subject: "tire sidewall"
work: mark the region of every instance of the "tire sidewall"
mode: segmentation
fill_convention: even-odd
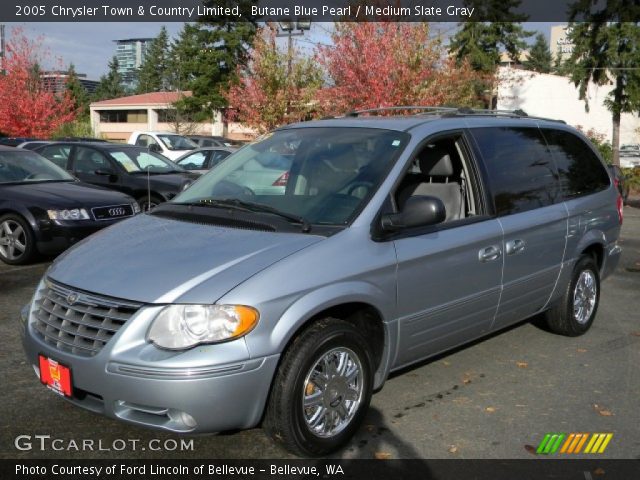
[[[341,328],[328,331],[322,337],[313,339],[317,342],[311,353],[301,360],[300,366],[297,370],[289,395],[293,400],[291,409],[293,432],[296,442],[304,450],[311,455],[316,456],[323,455],[339,448],[349,441],[360,425],[368,409],[371,397],[373,377],[373,363],[369,347],[366,341],[355,329]],[[353,351],[358,357],[362,366],[363,394],[362,399],[357,411],[349,424],[339,433],[333,437],[327,438],[318,437],[310,431],[304,418],[302,403],[302,398],[304,383],[309,372],[316,362],[329,351],[339,347],[345,347]],[[347,323],[344,327],[352,327]]]
[[[567,298],[566,313],[570,329],[576,335],[580,335],[588,331],[592,324],[598,311],[600,294],[600,280],[599,271],[595,262],[592,257],[584,256],[579,259],[574,268],[572,279],[570,283]],[[593,310],[587,322],[583,323],[579,323],[574,316],[574,304],[573,306],[576,285],[582,272],[587,270],[591,271],[594,275],[596,287],[596,297]]]

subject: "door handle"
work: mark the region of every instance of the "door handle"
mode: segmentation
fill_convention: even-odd
[[[482,262],[486,262],[496,260],[501,257],[502,252],[500,247],[494,245],[481,249],[479,252],[479,260]]]
[[[513,240],[506,242],[506,253],[507,255],[511,255],[519,253],[524,250],[524,249],[526,245],[525,241],[520,239],[515,239],[517,240]]]

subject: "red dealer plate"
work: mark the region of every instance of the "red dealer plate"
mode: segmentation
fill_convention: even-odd
[[[69,368],[53,360],[42,355],[39,355],[40,379],[42,383],[55,392],[66,397],[71,397],[72,390],[71,383],[71,372]]]

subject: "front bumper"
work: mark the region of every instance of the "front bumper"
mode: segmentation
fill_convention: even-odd
[[[82,356],[62,351],[45,342],[33,328],[29,319],[30,313],[26,307],[21,314],[21,330],[26,357],[38,375],[38,355],[42,354],[70,368],[74,395],[66,399],[75,405],[109,417],[144,426],[176,432],[217,432],[234,429],[252,428],[260,422],[278,360],[280,355],[249,359],[245,343],[242,339],[222,344],[197,347],[186,352],[171,352],[160,350],[145,342],[139,334],[147,329],[154,312],[152,308],[130,319],[96,356]]]
[[[96,232],[117,222],[132,217],[127,217],[122,219],[101,221],[87,220],[60,222],[48,221],[40,222],[36,240],[36,247],[39,252],[46,255],[59,253],[65,250],[81,240]]]

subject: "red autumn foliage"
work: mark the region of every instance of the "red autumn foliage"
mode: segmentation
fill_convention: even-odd
[[[69,92],[55,93],[46,89],[39,75],[39,65],[48,60],[47,56],[39,50],[38,45],[41,41],[31,41],[26,37],[21,29],[17,28],[12,31],[12,36],[6,47],[6,57],[0,66],[0,130],[9,136],[47,138],[62,124],[72,121],[76,116],[76,110],[73,99]]]
[[[328,114],[340,114],[351,110],[405,105],[438,106],[442,105],[475,106],[481,103],[474,87],[481,79],[478,73],[473,71],[467,63],[457,65],[453,59],[448,57],[445,49],[439,40],[431,38],[428,23],[390,22],[345,22],[337,24],[332,36],[333,46],[320,46],[317,59],[326,70],[332,85],[319,92],[318,99],[322,110]]]

